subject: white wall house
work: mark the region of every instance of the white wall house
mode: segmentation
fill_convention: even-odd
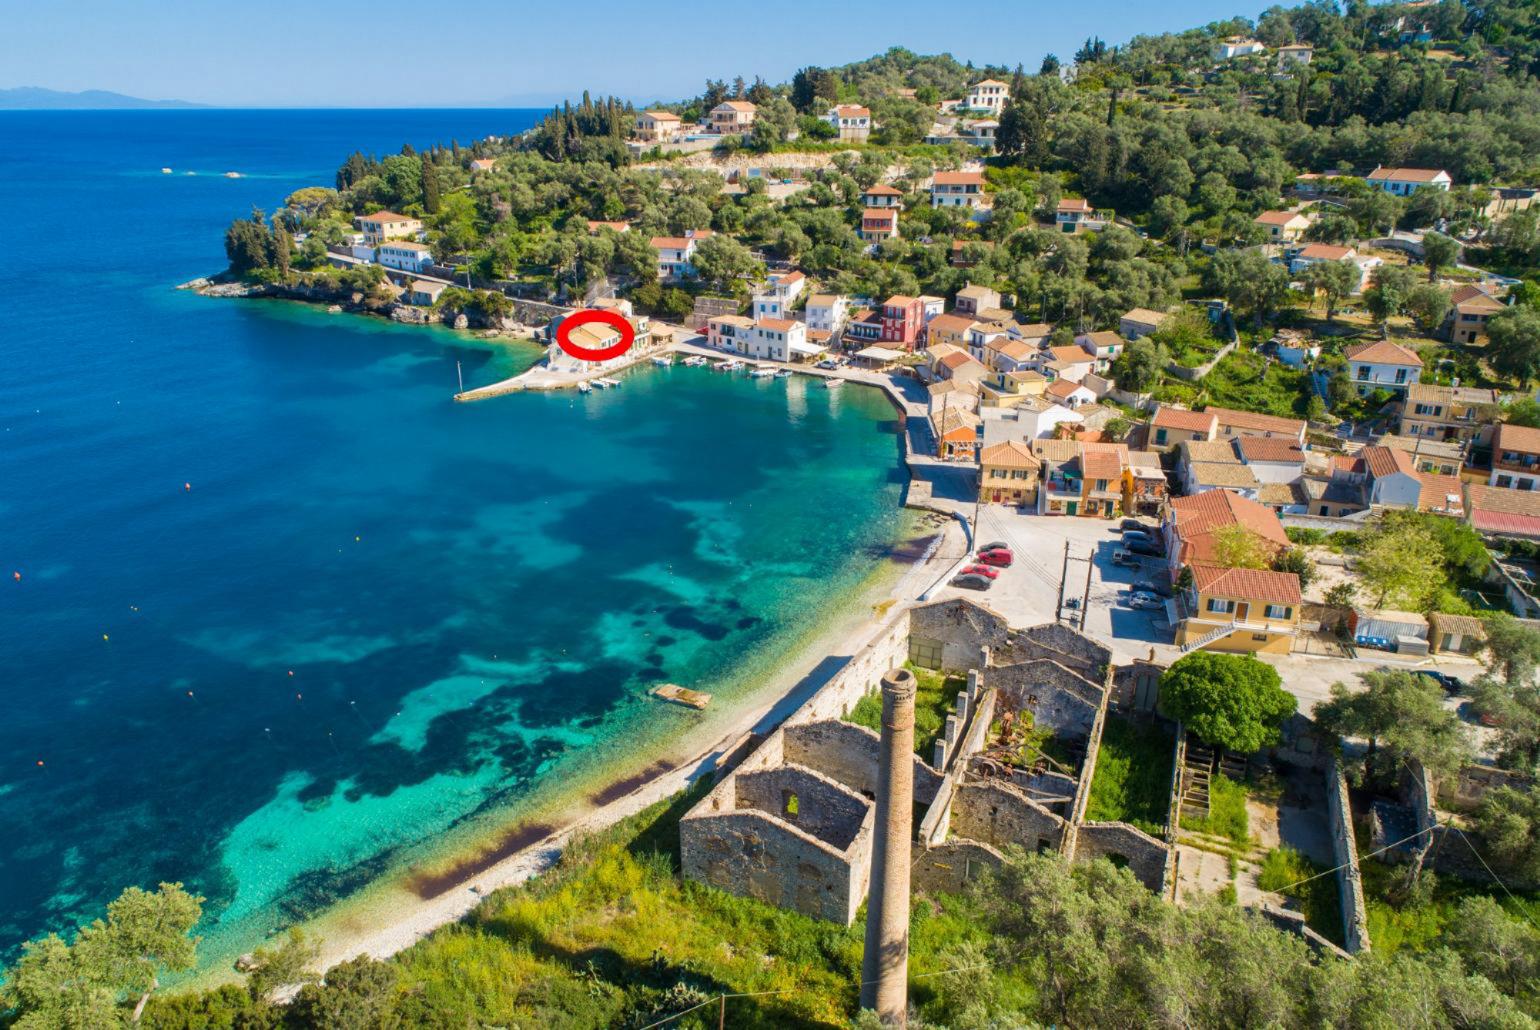
[[[656,255],[658,277],[663,280],[695,278],[697,274],[691,260],[700,241],[711,236],[711,230],[688,230],[685,235],[676,237],[652,237],[650,243]]]
[[[1243,37],[1230,37],[1217,44],[1214,51],[1215,60],[1221,61],[1265,52],[1265,46],[1257,40]]]
[[[377,261],[381,265],[399,270],[420,273],[433,264],[430,248],[423,244],[407,241],[392,241],[381,245],[377,251]]]
[[[1399,196],[1408,196],[1422,188],[1432,188],[1447,191],[1452,187],[1452,177],[1444,170],[1376,167],[1365,179],[1368,185]]]
[[[810,297],[804,311],[804,320],[809,330],[836,333],[842,328],[849,314],[850,302],[844,295],[832,294],[815,294]]]
[[[799,356],[798,351],[805,351],[807,346],[805,324],[799,321],[771,318],[760,318],[754,323],[753,332],[749,337],[747,354],[752,357],[785,362],[796,360]]]
[[[754,336],[754,319],[736,315],[722,315],[713,317],[707,321],[707,339],[710,346],[739,353],[747,354],[750,339]]]
[[[750,311],[753,318],[786,318],[793,303],[806,286],[807,281],[802,272],[794,271],[789,273],[772,273],[766,290],[753,294]]]
[[[934,174],[931,197],[933,207],[959,206],[977,208],[983,200],[984,176],[979,172],[955,172],[941,171]]]
[[[997,80],[987,79],[975,84],[969,89],[966,100],[966,106],[971,109],[980,110],[988,110],[997,115],[1001,113],[1010,95],[1008,84]]]
[[[863,141],[869,137],[872,127],[871,112],[867,107],[856,105],[838,105],[829,109],[823,119],[836,129],[840,140]]]
[[[388,240],[399,239],[416,239],[423,230],[423,224],[420,220],[386,210],[382,210],[355,218],[355,224],[364,234],[364,242],[371,245],[377,245]]]
[[[1387,339],[1368,343],[1349,348],[1345,352],[1349,375],[1361,396],[1379,389],[1404,394],[1408,386],[1419,381],[1423,365],[1422,359],[1414,352]]]
[[[1104,217],[1099,217],[1090,202],[1082,198],[1065,198],[1058,203],[1056,211],[1056,225],[1062,233],[1073,234],[1083,230],[1088,231],[1096,231],[1105,227],[1106,221]]]

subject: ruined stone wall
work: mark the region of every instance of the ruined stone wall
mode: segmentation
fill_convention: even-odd
[[[1101,702],[1100,689],[1080,676],[1054,661],[1039,659],[989,669],[989,683],[999,691],[1003,709],[1032,713],[1035,725],[1048,727],[1058,735],[1072,741],[1086,741],[1089,737]]]
[[[1066,809],[1073,802],[1077,787],[1077,778],[1052,769],[1037,771],[1016,769],[1012,772],[1011,781],[1026,792],[1028,796],[1045,805],[1062,804]]]
[[[1111,650],[1061,623],[1047,623],[1011,632],[1007,647],[995,660],[1001,664],[1037,659],[1046,659],[1055,661],[1098,684],[1104,683],[1111,660]]]
[[[880,753],[880,736],[866,728],[839,720],[786,726],[783,731],[782,753],[784,761],[815,770],[860,794],[871,796],[876,791]],[[914,778],[914,795],[916,803],[927,804],[934,800],[942,777],[916,756]]]
[[[871,825],[870,816],[844,855],[820,841],[761,812],[749,809],[697,817],[692,813],[680,821],[681,858],[684,877],[733,893],[844,925],[850,924],[865,894],[870,867]]]
[[[1269,756],[1281,762],[1303,768],[1325,772],[1334,760],[1334,752],[1326,738],[1317,731],[1314,721],[1302,713],[1297,713],[1285,720],[1281,728],[1281,742],[1266,751]]]
[[[959,838],[954,838],[932,847],[915,844],[911,854],[911,882],[915,890],[924,893],[959,893],[968,880],[975,878],[986,869],[1002,866],[1005,859],[999,850],[981,842]]]
[[[908,659],[911,609],[899,608],[873,639],[846,662],[834,676],[788,718],[787,725],[841,719],[866,695],[879,689],[882,675],[902,665]]]
[[[1166,880],[1167,863],[1171,860],[1172,850],[1169,846],[1135,827],[1123,822],[1088,822],[1080,825],[1077,829],[1074,862],[1089,862],[1104,857],[1125,865],[1145,886],[1158,893],[1162,891]]]
[[[1473,811],[1489,791],[1502,786],[1523,790],[1529,787],[1530,779],[1522,774],[1493,767],[1471,765],[1462,769],[1455,779],[1437,784],[1437,800],[1443,807],[1457,811]]]
[[[1141,713],[1151,713],[1155,711],[1158,700],[1158,684],[1165,667],[1147,661],[1136,661],[1127,665],[1114,666],[1109,703],[1120,710]]]
[[[908,657],[924,667],[959,673],[986,667],[988,652],[1002,648],[1010,634],[1006,619],[966,599],[951,599],[915,607],[910,612]]]
[[[841,851],[845,850],[858,834],[871,806],[865,799],[823,776],[795,765],[786,765],[776,768],[738,774],[736,786],[736,805],[738,810],[749,809],[760,811],[799,829]]]
[[[1327,823],[1331,839],[1335,863],[1340,867],[1337,872],[1344,943],[1348,952],[1356,954],[1371,949],[1366,904],[1362,885],[1347,783],[1339,763],[1333,761],[1326,774]]]
[[[1018,787],[1000,780],[971,777],[958,785],[953,798],[951,829],[954,837],[965,838],[999,847],[1016,844],[1032,851],[1062,848],[1066,824],[1065,820],[1029,798]]]

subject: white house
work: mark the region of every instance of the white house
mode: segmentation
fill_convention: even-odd
[[[1121,353],[1126,343],[1124,337],[1113,331],[1096,331],[1078,335],[1075,339],[1077,345],[1096,360],[1096,368],[1104,370]]]
[[[1033,397],[1010,408],[985,407],[980,410],[983,417],[983,445],[988,446],[1008,440],[1016,440],[1029,443],[1034,440],[1052,438],[1059,425],[1067,423],[1078,428],[1084,421],[1081,415],[1044,397]]]
[[[710,318],[707,323],[707,338],[709,346],[741,353],[748,353],[749,340],[754,336],[755,323],[753,319],[736,315],[721,315]]]
[[[945,310],[945,298],[937,296],[922,294],[918,296],[921,307],[922,324],[927,325],[937,317],[943,314]]]
[[[824,119],[837,130],[839,139],[843,141],[864,141],[869,137],[872,127],[871,112],[867,107],[856,105],[837,105],[826,112]]]
[[[637,114],[635,125],[635,133],[638,139],[644,142],[668,142],[680,136],[682,124],[679,116],[669,111],[645,110]]]
[[[411,238],[415,239],[423,230],[423,223],[418,219],[386,210],[382,210],[355,218],[355,225],[364,233],[364,243],[375,245],[390,240]]]
[[[1045,391],[1045,399],[1073,410],[1084,404],[1093,403],[1096,399],[1095,393],[1081,383],[1058,378],[1048,385]]]
[[[1360,277],[1351,292],[1355,294],[1361,292],[1366,276],[1375,268],[1383,264],[1383,259],[1376,256],[1361,256],[1354,248],[1322,243],[1313,243],[1299,250],[1289,262],[1290,273],[1299,274],[1312,265],[1329,261],[1339,261],[1351,263],[1357,268]]]
[[[1452,187],[1452,178],[1446,171],[1438,170],[1407,168],[1387,168],[1378,166],[1365,178],[1368,185],[1399,196],[1408,196],[1420,189],[1427,187],[1447,191]]]
[[[1278,48],[1278,60],[1280,69],[1287,68],[1292,65],[1309,65],[1313,57],[1313,47],[1308,44],[1288,44]]]
[[[656,254],[658,278],[662,280],[694,278],[697,273],[691,261],[699,242],[712,234],[711,229],[688,230],[682,237],[652,237],[650,243]]]
[[[1002,112],[1010,95],[1008,83],[986,78],[970,87],[966,99],[966,107],[976,110],[988,110],[997,115]]]
[[[1216,45],[1214,52],[1215,61],[1221,61],[1265,52],[1265,46],[1257,40],[1243,37],[1229,37]]]
[[[809,330],[836,333],[842,328],[849,314],[850,302],[844,295],[834,294],[815,294],[810,296],[804,311],[805,322]]]
[[[1293,242],[1299,240],[1312,223],[1310,218],[1298,211],[1281,210],[1264,212],[1253,219],[1254,224],[1259,225],[1267,236],[1267,241],[1271,243]]]
[[[771,318],[780,319],[786,317],[795,299],[801,294],[807,283],[806,277],[799,270],[787,273],[772,273],[769,277],[769,283],[766,289],[753,295],[750,310],[754,318]]]
[[[1321,354],[1321,346],[1311,343],[1306,334],[1300,331],[1291,329],[1281,329],[1275,334],[1270,342],[1274,345],[1276,357],[1284,364],[1292,368],[1301,368]]]
[[[784,362],[794,361],[805,355],[808,347],[805,324],[799,321],[777,318],[761,318],[755,321],[752,334],[748,338],[748,356]]]
[[[983,198],[984,177],[982,173],[961,171],[956,172],[941,171],[934,173],[931,197],[933,207],[962,206],[977,209]]]
[[[743,134],[751,131],[757,110],[756,105],[747,101],[729,100],[719,104],[709,112],[707,124],[712,132],[725,135],[730,134]]]
[[[903,192],[894,187],[884,184],[877,184],[862,191],[861,201],[864,208],[902,208]]]
[[[1378,388],[1404,394],[1408,386],[1419,381],[1424,362],[1414,351],[1386,339],[1349,347],[1345,352],[1349,374],[1360,395],[1366,395]]]
[[[1073,234],[1083,230],[1099,230],[1105,227],[1106,219],[1098,216],[1090,202],[1082,198],[1064,198],[1058,204],[1056,210],[1056,224],[1060,231],[1067,234]]]
[[[399,270],[419,273],[425,270],[433,264],[430,248],[423,244],[407,241],[392,241],[382,244],[377,250],[377,260],[379,264]]]
[[[422,280],[415,280],[410,284],[409,293],[409,300],[411,304],[421,306],[430,306],[435,303],[448,285],[441,282]]]

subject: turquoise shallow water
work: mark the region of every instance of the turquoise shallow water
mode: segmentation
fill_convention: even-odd
[[[772,657],[847,607],[853,591],[883,566],[899,533],[899,459],[891,408],[876,392],[649,367],[602,395],[519,395],[468,406],[450,403],[458,359],[470,384],[494,381],[534,359],[531,349],[274,302],[212,301],[168,288],[221,264],[220,234],[229,217],[329,175],[346,152],[522,128],[529,113],[416,111],[0,115],[0,186],[16,201],[12,228],[38,255],[9,278],[14,304],[0,342],[0,699],[0,823],[0,939],[8,953],[25,937],[90,918],[125,884],[181,879],[208,896],[205,953],[224,957],[435,850],[435,842],[481,830],[608,768],[636,771],[696,716],[643,700],[647,687],[665,679],[716,691],[724,706],[748,692]],[[161,177],[161,164],[205,172]]]

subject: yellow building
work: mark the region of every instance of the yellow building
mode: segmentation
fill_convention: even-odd
[[[1184,652],[1200,648],[1228,652],[1288,654],[1298,633],[1302,600],[1298,576],[1294,573],[1201,565],[1190,566],[1193,583],[1181,599],[1190,613],[1177,627],[1176,642]]]
[[[1002,503],[1020,507],[1035,504],[1041,463],[1026,444],[1019,441],[1009,440],[983,449],[981,453],[980,488],[979,500],[983,503]]]

